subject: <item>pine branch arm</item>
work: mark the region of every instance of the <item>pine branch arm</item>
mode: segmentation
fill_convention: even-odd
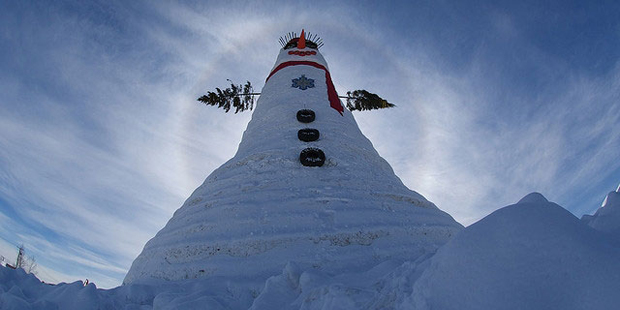
[[[261,94],[253,92],[253,88],[250,82],[248,80],[247,83],[243,85],[236,85],[231,82],[231,86],[223,90],[216,88],[214,92],[208,91],[206,95],[201,96],[196,100],[207,105],[216,106],[219,108],[223,108],[226,113],[229,112],[231,107],[235,107],[235,113],[242,112],[246,110],[252,110],[254,105],[254,96]]]
[[[347,92],[347,96],[340,96],[340,98],[346,99],[347,103],[347,108],[351,111],[361,111],[377,109],[391,108],[397,105],[390,103],[376,94],[369,92],[365,90],[356,90]]]
[[[242,112],[248,110],[252,110],[254,106],[254,96],[258,96],[262,93],[254,92],[251,84],[248,80],[245,85],[236,85],[231,82],[231,87],[224,89],[216,88],[214,92],[208,91],[206,95],[201,96],[197,100],[205,105],[209,105],[224,109],[225,112],[229,112],[231,108],[235,108],[235,113]],[[363,90],[348,91],[346,96],[338,96],[342,99],[346,99],[346,106],[351,111],[361,111],[377,109],[391,108],[396,106],[376,94]]]

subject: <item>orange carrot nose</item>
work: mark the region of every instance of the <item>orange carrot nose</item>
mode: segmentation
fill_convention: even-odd
[[[299,39],[297,43],[297,48],[300,49],[304,49],[306,47],[305,34],[303,28]]]

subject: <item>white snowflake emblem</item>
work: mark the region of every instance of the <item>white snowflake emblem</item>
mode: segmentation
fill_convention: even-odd
[[[301,77],[296,79],[292,79],[292,87],[296,88],[300,88],[301,90],[305,90],[308,88],[313,88],[314,86],[314,79],[309,79],[304,76],[306,75],[301,75]]]

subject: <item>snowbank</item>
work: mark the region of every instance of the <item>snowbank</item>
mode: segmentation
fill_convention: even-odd
[[[613,247],[603,235],[587,226],[570,213],[556,204],[547,201],[541,194],[532,193],[514,205],[500,209],[464,230],[438,251],[421,277],[415,284],[414,292],[403,308],[428,309],[614,309],[620,304],[620,249]]]
[[[410,261],[386,260],[369,269],[351,267],[348,273],[331,274],[290,261],[280,273],[262,282],[237,281],[233,278],[208,278],[173,281],[153,280],[147,283],[126,285],[110,290],[96,289],[94,284],[85,285],[80,281],[68,284],[46,285],[21,270],[0,268],[0,309],[290,309],[615,309],[620,302],[620,249],[607,234],[594,230],[555,203],[548,202],[541,194],[534,193],[525,197],[516,204],[500,209],[478,222],[466,228],[439,250],[435,255],[429,254]]]
[[[609,193],[603,203],[602,207],[598,209],[594,215],[590,216],[585,216],[581,219],[584,221],[591,227],[599,231],[615,235],[616,238],[620,239],[620,192],[615,191]]]
[[[0,309],[7,310],[25,310],[29,309],[44,310],[52,310],[61,309],[65,310],[102,309],[248,309],[257,293],[252,294],[251,285],[246,283],[239,284],[223,279],[210,279],[210,281],[189,280],[176,282],[154,281],[148,284],[136,284],[121,286],[110,290],[98,289],[91,283],[86,285],[81,281],[51,285],[40,282],[34,275],[25,273],[22,269],[15,270],[0,266]]]

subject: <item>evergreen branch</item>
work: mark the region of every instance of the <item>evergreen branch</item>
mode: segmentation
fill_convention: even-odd
[[[249,81],[244,85],[236,85],[231,82],[233,81],[227,80],[232,83],[230,87],[223,90],[216,88],[214,92],[208,91],[206,95],[201,96],[197,100],[207,105],[216,106],[225,110],[226,113],[230,111],[231,107],[235,108],[235,113],[242,112],[246,110],[252,110],[254,105],[254,96],[261,94],[259,93],[254,93],[252,85]]]
[[[365,90],[356,90],[352,92],[348,91],[346,97],[342,96],[340,98],[346,99],[347,103],[347,108],[351,111],[360,111],[376,109],[381,109],[395,107],[395,105],[382,98],[376,94],[369,92]]]
[[[224,109],[227,114],[231,108],[235,108],[235,113],[242,112],[248,110],[253,110],[254,104],[254,96],[262,94],[253,92],[253,87],[249,81],[243,85],[236,85],[229,80],[231,87],[224,89],[216,88],[214,92],[208,91],[206,95],[201,96],[197,100],[207,105],[215,106]],[[339,96],[339,98],[346,99],[346,106],[351,111],[363,111],[368,110],[389,108],[397,106],[375,94],[364,90],[347,91],[347,96]]]

